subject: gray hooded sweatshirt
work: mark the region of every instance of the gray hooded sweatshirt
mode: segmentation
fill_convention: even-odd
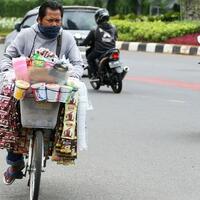
[[[42,35],[38,28],[38,24],[34,24],[31,28],[22,29],[15,39],[7,48],[0,65],[0,71],[3,71],[8,69],[12,67],[12,58],[14,58],[22,56],[29,57],[33,54],[36,49],[42,48],[46,48],[55,53],[56,53],[57,43],[57,38],[53,39],[49,39]],[[77,77],[75,78],[79,78],[82,76],[83,72],[83,63],[80,52],[76,44],[76,42],[73,36],[68,31],[61,29],[59,33],[60,36],[61,34],[61,48],[59,58],[62,59],[64,55],[65,56],[73,66],[71,72],[70,76]]]

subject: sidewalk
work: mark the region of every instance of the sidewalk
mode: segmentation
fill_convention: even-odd
[[[149,43],[133,42],[129,42],[117,41],[116,46],[118,48],[121,50],[136,51],[143,52],[162,53],[174,54],[191,55],[195,55],[199,56],[200,54],[200,46],[179,45],[168,44],[156,43]],[[2,42],[3,44],[5,39],[4,37],[0,37],[0,45]]]

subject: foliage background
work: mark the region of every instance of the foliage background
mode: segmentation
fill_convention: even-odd
[[[84,5],[89,6],[107,7],[111,15],[115,15],[112,18],[112,23],[115,24],[118,29],[119,35],[119,40],[127,41],[162,42],[174,37],[185,35],[189,33],[196,33],[200,32],[200,25],[199,21],[180,21],[181,17],[178,6],[172,10],[165,10],[169,4],[173,0],[56,0],[65,5]],[[14,24],[18,22],[24,15],[27,11],[35,7],[40,5],[45,0],[1,0],[0,13],[0,35],[5,35],[9,32],[14,28]],[[150,3],[155,5],[159,5],[161,9],[161,15],[157,16],[148,16],[149,12]],[[197,5],[194,3],[200,0],[181,0],[181,5],[188,9],[192,6]],[[199,5],[195,7],[195,11],[200,6]],[[140,15],[138,15],[138,10],[140,11]]]
[[[45,0],[0,0],[0,16],[3,17],[23,17],[26,12],[31,9],[40,5]],[[106,1],[100,0],[56,0],[64,5],[89,5],[94,6],[105,7],[106,5]]]
[[[107,7],[111,15],[121,14],[136,13],[138,14],[138,7],[142,13],[139,13],[145,15],[149,14],[149,10],[150,4],[153,1],[151,0],[103,0],[56,0],[64,5],[83,5],[92,6],[103,7]],[[40,5],[45,0],[0,0],[1,1],[0,12],[0,16],[5,17],[21,17],[29,10],[35,7]],[[159,4],[163,9],[167,4],[165,3],[171,1],[169,0],[156,0],[157,4]],[[141,4],[137,3],[141,1]]]
[[[181,36],[185,35],[189,33],[195,33],[200,32],[200,23],[197,21],[187,21],[181,22],[177,21],[168,23],[169,22],[155,21],[151,22],[147,21],[137,22],[136,21],[118,20],[115,19],[111,21],[117,27],[119,34],[119,40],[122,41],[131,41],[152,42],[163,42],[170,38]]]

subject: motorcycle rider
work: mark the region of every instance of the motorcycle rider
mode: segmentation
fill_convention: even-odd
[[[61,28],[62,23],[63,11],[63,6],[56,1],[52,0],[48,0],[41,4],[36,24],[29,28],[24,29],[20,32],[12,43],[8,46],[1,62],[0,69],[1,72],[8,70],[12,67],[12,58],[23,56],[29,57],[33,54],[36,49],[45,48],[45,52],[43,52],[43,55],[47,56],[53,53],[58,54],[57,57],[62,58],[64,55],[69,61],[73,67],[70,76],[75,78],[80,79],[83,73],[83,63],[81,57],[80,52],[77,46],[74,37],[70,33],[66,31]],[[4,183],[8,185],[13,183],[14,180],[18,178],[22,178],[22,170],[24,166],[23,154],[17,154],[11,151],[8,151],[7,158],[7,164],[10,165],[4,173]]]
[[[97,10],[94,17],[96,22],[97,26],[96,28],[90,31],[86,38],[82,43],[81,45],[86,46],[91,46],[86,52],[86,56],[88,63],[89,70],[89,74],[90,78],[95,79],[96,79],[97,73],[97,68],[95,59],[99,58],[107,51],[115,47],[116,42],[117,38],[117,32],[116,27],[109,23],[109,13],[106,9],[102,8]]]

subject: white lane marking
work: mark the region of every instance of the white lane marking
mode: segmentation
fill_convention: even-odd
[[[167,101],[170,101],[168,102],[177,103],[185,103],[185,101],[181,100],[172,99]]]

